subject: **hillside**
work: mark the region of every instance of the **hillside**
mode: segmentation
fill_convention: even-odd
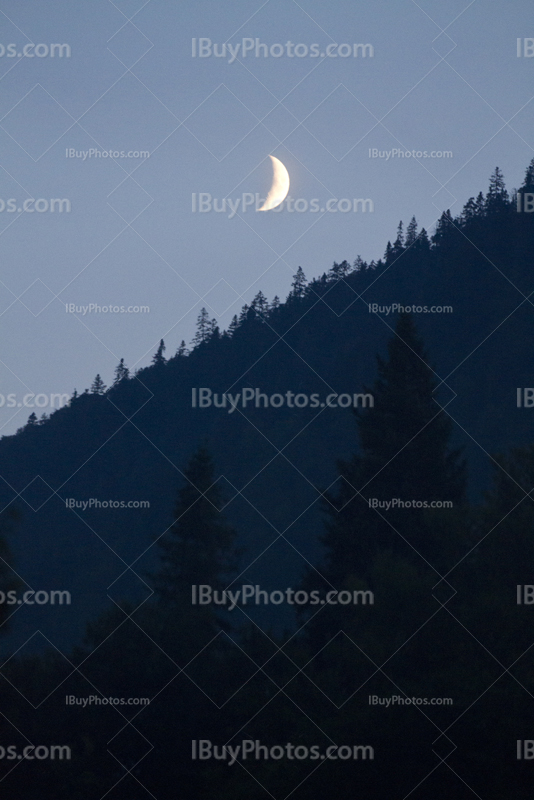
[[[202,317],[194,348],[165,359],[162,350],[152,364],[107,390],[82,393],[40,425],[33,420],[15,435],[0,439],[0,503],[17,507],[20,518],[10,542],[16,570],[33,589],[71,591],[70,607],[25,607],[18,612],[2,645],[7,651],[21,645],[38,629],[60,649],[80,640],[86,624],[114,600],[147,595],[149,588],[143,579],[156,563],[154,541],[168,528],[184,465],[201,442],[211,451],[227,498],[226,515],[238,532],[247,569],[241,580],[273,588],[296,583],[307,559],[316,563],[322,553],[317,540],[323,528],[317,500],[336,478],[336,459],[347,457],[356,448],[356,430],[350,409],[320,407],[238,408],[192,407],[192,388],[206,387],[219,394],[252,388],[268,395],[289,392],[318,395],[363,393],[376,377],[376,354],[383,354],[395,324],[396,313],[372,313],[368,306],[451,306],[452,312],[412,314],[441,384],[436,399],[454,419],[454,445],[464,447],[468,461],[470,494],[476,500],[487,487],[492,453],[532,441],[532,410],[516,407],[516,388],[533,386],[530,345],[534,338],[534,312],[530,296],[534,289],[534,214],[517,212],[517,195],[509,197],[497,170],[485,197],[471,198],[456,219],[446,211],[431,238],[411,225],[400,231],[380,261],[367,263],[353,254],[325,253],[325,264],[333,257],[340,260],[322,276],[307,283],[299,271],[286,303],[269,303],[260,294],[225,333]],[[108,501],[149,501],[150,509],[66,508],[67,499]],[[521,193],[534,191],[534,167],[530,165]],[[27,648],[39,648],[47,643],[38,636]]]

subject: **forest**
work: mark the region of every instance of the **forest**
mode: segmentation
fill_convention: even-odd
[[[1,741],[13,746],[12,756],[0,760],[3,784],[11,800],[110,798],[277,798],[360,797],[372,800],[412,794],[414,798],[489,798],[532,796],[529,756],[518,766],[518,742],[534,735],[529,704],[534,688],[532,662],[534,437],[529,402],[518,403],[518,391],[532,387],[534,214],[528,213],[534,190],[534,158],[519,189],[509,192],[497,167],[486,191],[468,199],[459,215],[444,210],[434,231],[401,222],[378,262],[339,253],[329,270],[310,280],[299,266],[285,301],[258,293],[224,331],[203,308],[192,343],[160,343],[150,365],[131,373],[122,358],[108,387],[100,374],[51,416],[31,414],[24,427],[0,440],[2,530],[0,584],[3,599],[31,590],[68,592],[69,603],[1,603]],[[214,394],[353,396],[373,398],[353,408],[336,405],[240,403],[233,409],[191,401],[204,386]],[[18,759],[25,746],[65,747],[64,757]],[[89,507],[89,499],[144,502],[145,507]],[[101,702],[104,698],[133,699],[132,703]]]

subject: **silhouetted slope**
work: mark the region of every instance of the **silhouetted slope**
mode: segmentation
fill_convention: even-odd
[[[145,596],[149,588],[139,579],[153,568],[157,548],[150,545],[171,523],[180,469],[201,441],[209,447],[230,500],[226,513],[246,550],[243,564],[253,562],[280,534],[285,534],[241,578],[271,588],[295,584],[305,563],[291,545],[312,561],[318,560],[321,520],[317,500],[336,477],[335,462],[354,451],[357,434],[349,409],[246,408],[230,414],[226,408],[191,408],[191,387],[209,387],[215,392],[241,392],[244,387],[258,388],[266,394],[293,392],[320,394],[361,392],[375,380],[375,353],[382,353],[396,323],[393,315],[369,313],[368,303],[453,307],[453,313],[413,315],[439,379],[447,379],[436,395],[454,419],[453,444],[466,446],[472,496],[486,487],[490,463],[485,453],[532,441],[532,411],[516,408],[516,387],[533,385],[530,345],[534,339],[534,310],[528,296],[534,289],[534,215],[516,212],[515,197],[510,200],[492,177],[493,187],[483,203],[469,202],[458,219],[444,214],[431,241],[424,235],[406,243],[401,235],[381,261],[370,266],[360,260],[354,270],[344,261],[304,287],[297,281],[286,303],[264,310],[257,300],[227,334],[205,326],[193,351],[143,369],[103,394],[81,394],[43,424],[31,425],[0,441],[1,507],[13,501],[23,516],[11,543],[18,572],[35,589],[67,589],[73,594],[70,607],[26,607],[19,610],[4,648],[22,643],[38,628],[60,647],[81,636],[87,621],[109,604],[109,597]],[[149,500],[151,509],[67,510],[65,499]]]

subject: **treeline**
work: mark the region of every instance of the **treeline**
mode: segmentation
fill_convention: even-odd
[[[524,196],[534,194],[534,158],[526,170],[524,181],[519,190],[507,191],[502,171],[497,166],[490,177],[488,192],[469,198],[458,215],[453,216],[449,210],[443,212],[431,237],[423,227],[420,231],[414,215],[406,227],[400,220],[393,244],[388,240],[383,258],[367,262],[358,255],[352,264],[348,261],[334,262],[329,271],[308,282],[303,269],[299,266],[293,278],[290,291],[284,304],[277,295],[270,302],[260,289],[250,304],[245,304],[239,314],[234,316],[227,330],[221,331],[216,318],[211,318],[207,310],[202,308],[197,320],[197,330],[189,348],[183,339],[170,360],[185,358],[209,344],[213,348],[217,343],[230,341],[240,329],[246,328],[246,335],[254,339],[254,323],[263,323],[277,335],[283,334],[294,322],[296,309],[300,315],[313,305],[328,298],[337,311],[339,292],[333,291],[335,284],[346,281],[360,291],[393,267],[401,259],[399,266],[409,272],[412,283],[418,278],[417,267],[424,264],[425,272],[444,267],[443,260],[463,250],[466,244],[477,248],[479,239],[484,241],[485,251],[492,251],[499,238],[506,244],[513,235],[523,240],[529,252],[532,245],[532,227],[529,216],[529,202],[525,203]],[[80,395],[75,389],[71,401],[71,405],[88,394],[103,395],[116,389],[122,381],[138,377],[142,379],[148,368],[139,368],[131,375],[123,357],[115,369],[113,381],[109,389],[98,373],[91,385]],[[161,340],[150,365],[159,367],[167,363],[165,342]],[[43,414],[39,420],[33,411],[25,426],[18,429],[17,433],[47,421],[49,415]]]
[[[512,790],[517,799],[531,797],[530,763],[516,760],[516,740],[532,738],[532,609],[517,602],[517,586],[532,582],[534,446],[495,456],[493,484],[483,504],[468,503],[465,455],[451,443],[452,423],[437,394],[438,382],[412,317],[401,314],[370,389],[375,399],[373,407],[356,411],[349,458],[338,461],[336,481],[322,489],[321,507],[313,512],[323,519],[324,556],[308,566],[296,591],[372,598],[372,602],[301,604],[297,626],[283,634],[255,623],[242,603],[231,612],[224,605],[192,603],[192,586],[207,585],[220,594],[243,585],[243,559],[235,529],[227,519],[227,490],[208,450],[201,446],[185,465],[172,519],[158,540],[159,559],[152,574],[146,576],[146,597],[137,604],[116,603],[89,626],[84,644],[66,655],[52,649],[40,656],[15,655],[3,663],[1,745],[68,745],[71,759],[0,760],[3,785],[10,798],[158,798],[325,797],[381,799],[406,796],[503,798]],[[220,748],[251,740],[269,748],[288,744],[324,753],[329,746],[362,746],[357,759],[326,759],[249,757],[229,766],[228,759],[192,760],[192,741],[208,740]],[[67,704],[65,697],[149,698],[147,706]],[[369,697],[427,698],[428,704],[383,706]],[[385,510],[394,497],[411,503]]]

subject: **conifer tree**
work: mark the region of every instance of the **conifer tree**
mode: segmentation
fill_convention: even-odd
[[[487,214],[499,213],[503,211],[508,207],[509,199],[508,193],[506,189],[503,175],[499,167],[496,167],[490,178],[489,190],[486,196],[485,206]]]
[[[104,383],[100,375],[101,374],[97,374],[91,386],[90,393],[97,395],[103,395],[107,387]]]
[[[205,307],[203,307],[200,312],[197,318],[197,330],[192,342],[193,346],[195,347],[205,342],[210,338],[212,331],[212,322],[209,317],[209,315]]]
[[[237,315],[234,315],[228,328],[228,332],[230,336],[233,336],[235,332],[239,326]]]
[[[522,189],[529,192],[534,192],[534,157],[530,162],[526,171],[525,178]]]
[[[345,260],[340,263],[334,262],[332,267],[329,272],[328,276],[336,281],[345,277],[350,273],[351,269],[350,264]]]
[[[476,199],[476,217],[483,217],[485,214],[486,206],[484,196],[482,192],[479,192]]]
[[[430,249],[430,241],[426,230],[423,226],[417,237],[417,243],[416,248],[425,251]]]
[[[264,319],[267,313],[268,309],[268,301],[262,291],[260,290],[253,300],[252,306],[259,315],[262,320]]]
[[[406,235],[405,246],[408,247],[412,246],[415,242],[417,238],[417,224],[415,216],[412,216],[411,220],[407,228]]]
[[[293,278],[291,286],[291,290],[288,297],[290,301],[299,299],[304,297],[307,283],[306,279],[305,274],[301,266],[299,266]]]
[[[191,606],[191,585],[210,585],[214,590],[222,591],[226,586],[234,566],[233,560],[234,530],[225,522],[220,510],[223,504],[223,495],[220,485],[216,480],[212,458],[205,448],[200,448],[193,456],[184,472],[185,484],[179,491],[174,514],[175,522],[166,535],[159,541],[162,557],[162,567],[155,580],[156,591],[161,601],[167,604]]]
[[[129,376],[129,370],[124,363],[124,358],[121,358],[119,363],[115,369],[114,376],[113,386],[118,385],[123,379],[127,379]]]
[[[448,211],[443,212],[437,224],[435,233],[432,237],[432,241],[435,245],[439,245],[445,240],[446,240],[450,233],[454,228],[454,223],[449,209]]]
[[[471,197],[464,206],[462,211],[461,220],[464,224],[469,224],[477,215],[477,204],[474,197]]]
[[[209,330],[208,341],[213,338],[218,339],[220,336],[220,330],[216,319],[212,318],[210,322],[210,326]]]
[[[393,498],[407,498],[418,501],[449,500],[457,509],[464,502],[465,482],[465,468],[458,451],[450,450],[451,421],[434,399],[436,381],[410,315],[400,314],[395,334],[389,343],[387,362],[378,357],[378,377],[371,392],[375,404],[356,412],[360,442],[360,453],[349,462],[339,462],[338,495],[327,494],[330,522],[325,540],[329,554],[329,577],[334,583],[350,573],[364,574],[373,556],[382,548],[406,552],[410,547],[369,507],[368,499],[389,500]],[[416,549],[425,545],[425,538],[431,535],[421,515],[405,510],[398,514],[390,513],[388,517]]]
[[[397,234],[396,239],[393,246],[395,251],[398,253],[404,248],[404,240],[403,223],[404,222],[400,221],[397,230]]]
[[[166,362],[164,355],[163,355],[166,349],[163,338],[161,339],[157,350],[152,359],[152,364],[157,365],[164,365]]]

